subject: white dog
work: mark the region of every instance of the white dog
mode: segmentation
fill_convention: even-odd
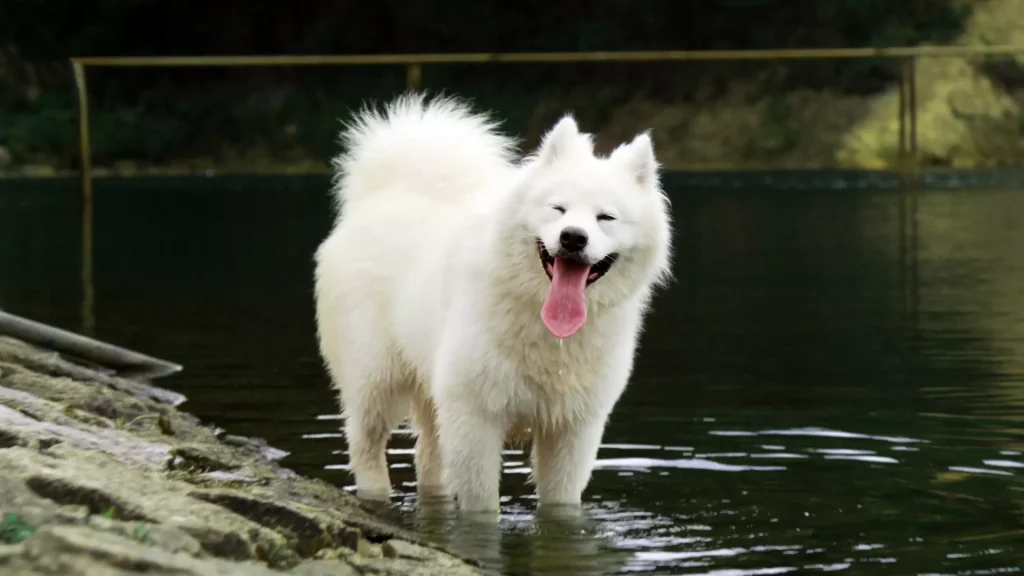
[[[360,497],[386,500],[391,491],[385,448],[393,427],[409,414],[417,436],[415,460],[419,493],[454,496],[462,511],[497,512],[503,442],[516,432],[531,430],[533,477],[541,504],[579,504],[592,471],[606,421],[629,379],[642,322],[655,288],[669,277],[671,225],[651,141],[645,132],[605,157],[595,156],[591,135],[581,133],[571,116],[563,117],[546,136],[536,154],[517,164],[513,144],[488,118],[451,99],[426,100],[416,95],[397,99],[382,113],[364,110],[344,134],[347,152],[334,161],[340,217],[316,254],[316,309],[320,349],[341,399],[352,470]]]

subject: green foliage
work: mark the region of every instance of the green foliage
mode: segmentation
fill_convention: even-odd
[[[145,543],[148,537],[150,530],[149,524],[145,523],[141,523],[133,530],[133,537],[137,542],[141,543]]]
[[[8,513],[0,521],[0,542],[7,544],[17,544],[31,537],[34,532],[34,528],[28,525],[16,514],[12,513]]]
[[[317,2],[301,3],[272,0],[229,0],[213,3],[160,0],[11,0],[0,3],[0,142],[18,164],[44,162],[72,168],[77,148],[74,90],[66,60],[71,55],[477,52],[604,50],[693,50],[910,45],[947,42],[958,34],[970,7],[956,0],[704,0],[700,2],[608,0],[554,3],[541,1],[449,0],[444,3],[408,3],[398,10],[392,3]],[[404,70],[397,66],[339,69],[190,69],[180,70],[92,69],[89,74],[94,161],[100,165],[122,160],[144,163],[222,155],[230,151],[258,149],[275,156],[299,155],[324,159],[336,153],[339,124],[366,98],[386,98],[404,89]],[[628,65],[488,66],[429,65],[424,71],[425,87],[469,96],[504,117],[508,130],[519,133],[533,117],[537,104],[551,95],[563,101],[566,94],[586,94],[585,122],[600,123],[625,100],[642,93],[667,100],[686,99],[707,74],[733,73],[729,63],[664,67],[634,63]],[[866,93],[880,90],[895,78],[892,61],[849,61],[787,62],[776,90],[804,87]],[[768,113],[767,122],[781,129],[780,109]]]
[[[799,136],[797,128],[794,124],[794,113],[784,94],[776,93],[769,97],[765,105],[761,128],[765,133],[764,141],[769,144],[772,151],[781,153],[791,150],[797,143]]]
[[[73,107],[62,98],[59,92],[44,93],[31,108],[19,110],[0,110],[0,145],[6,146],[16,163],[31,163],[45,160],[56,161],[61,164],[69,164],[75,153],[75,119]]]
[[[757,48],[898,45],[948,41],[958,32],[970,7],[956,0],[704,0],[700,2],[607,0],[561,2],[478,0],[448,0],[443,3],[407,3],[397,10],[391,3],[353,2],[296,3],[279,0],[226,0],[218,3],[174,2],[167,0],[12,0],[0,3],[0,38],[18,47],[28,60],[45,61],[74,55],[296,53],[357,53]]]

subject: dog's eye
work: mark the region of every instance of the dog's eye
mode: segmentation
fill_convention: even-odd
[[[552,205],[551,208],[561,214],[565,214],[566,211],[564,207],[557,205]]]
[[[612,215],[603,213],[597,216],[597,220],[600,221],[612,221],[616,220],[616,217]]]

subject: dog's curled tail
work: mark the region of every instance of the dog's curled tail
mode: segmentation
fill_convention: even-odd
[[[383,192],[400,190],[437,196],[441,200],[457,200],[457,196],[471,193],[492,182],[497,172],[509,168],[514,160],[515,142],[497,131],[498,124],[488,116],[472,111],[468,105],[452,97],[437,97],[428,101],[422,94],[407,94],[384,106],[383,111],[370,107],[363,108],[346,126],[341,136],[345,151],[331,162],[335,170],[334,191],[340,203],[349,204]]]

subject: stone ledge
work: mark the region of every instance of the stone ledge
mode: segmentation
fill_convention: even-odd
[[[354,574],[480,574],[476,566],[375,515],[354,497],[322,481],[302,477],[276,463],[284,454],[259,440],[230,436],[175,408],[185,399],[173,393],[70,363],[56,355],[8,338],[0,338],[0,503],[0,572],[23,575],[124,574],[136,573],[185,575]]]

